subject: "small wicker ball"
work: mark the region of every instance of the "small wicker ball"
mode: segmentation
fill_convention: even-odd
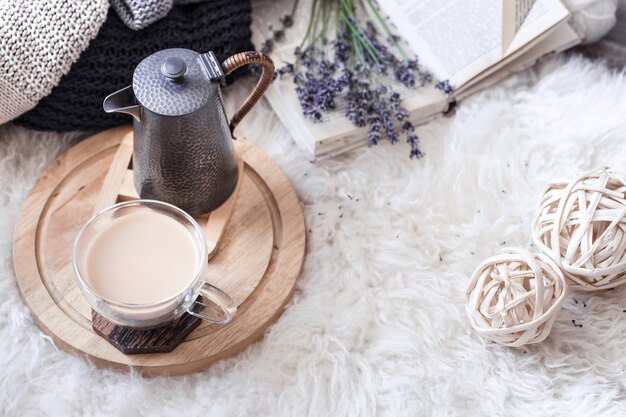
[[[498,255],[488,258],[479,265],[472,277],[466,293],[466,311],[472,326],[479,335],[506,346],[518,347],[543,341],[549,334],[557,314],[562,306],[567,288],[563,274],[552,260],[543,254],[532,254],[524,249],[514,248],[503,248]]]
[[[569,284],[572,288],[590,291],[613,288],[626,282],[626,181],[623,176],[608,168],[604,167],[584,174],[568,183],[564,182],[556,182],[548,185],[541,200],[540,207],[532,223],[532,235],[534,243],[561,268]]]

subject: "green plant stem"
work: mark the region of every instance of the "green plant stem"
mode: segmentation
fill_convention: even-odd
[[[350,46],[348,66],[352,66],[356,60],[365,64],[369,62],[380,65],[376,49],[369,38],[363,34],[355,24],[357,4],[364,10],[369,8],[383,30],[403,58],[407,60],[407,54],[395,39],[389,27],[374,4],[372,0],[312,0],[311,13],[306,32],[300,45],[301,49],[304,45],[314,46],[321,38],[323,43],[327,36],[330,21],[334,13],[337,31],[342,24],[345,28],[347,40]]]
[[[300,47],[304,46],[304,44],[308,41],[311,34],[314,30],[314,26],[316,26],[317,18],[316,5],[317,7],[318,1],[319,0],[314,0],[312,1],[311,10],[311,16],[308,24],[307,29],[300,45]]]
[[[368,39],[363,37],[359,31],[350,20],[350,16],[347,12],[341,15],[342,19],[346,25],[350,30],[350,38],[353,44],[357,50],[361,50],[361,47],[366,50],[371,59],[377,64],[379,64],[378,58],[374,48],[371,44]],[[360,58],[363,63],[367,63],[364,56],[361,52]],[[341,0],[342,3],[347,0]],[[348,12],[347,8],[345,11]]]
[[[396,41],[388,26],[386,22],[380,14],[377,9],[372,0],[365,0],[379,23],[391,41],[404,59],[407,59],[407,56],[405,52]]]
[[[356,21],[356,8],[354,4],[353,0],[341,0],[344,2],[351,1],[349,9],[347,3],[344,7],[348,20],[345,22],[349,25],[354,38],[356,38],[363,46],[367,51],[372,61],[379,65],[378,55],[376,51],[375,46],[371,43],[370,39],[363,35],[361,31],[356,27],[349,18],[351,17]],[[363,7],[362,0],[358,1],[361,3],[361,7]]]
[[[292,20],[295,20],[295,13],[297,9],[299,2],[299,0],[295,0],[293,5],[292,8],[291,13],[290,15]]]

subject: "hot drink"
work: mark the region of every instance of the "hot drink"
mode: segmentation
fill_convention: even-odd
[[[86,223],[75,240],[73,255],[73,265],[81,290],[92,308],[109,321],[122,326],[145,329],[156,327],[170,322],[187,313],[215,323],[228,323],[236,311],[236,305],[227,294],[206,282],[208,262],[208,253],[203,231],[193,218],[177,207],[155,200],[135,200],[114,205],[100,212]],[[210,315],[204,314],[207,301],[212,303]]]
[[[130,304],[139,304],[154,303],[174,296],[184,290],[193,280],[198,265],[197,252],[192,235],[179,221],[150,209],[145,209],[114,220],[99,232],[85,249],[84,267],[86,281],[96,293],[109,300]]]

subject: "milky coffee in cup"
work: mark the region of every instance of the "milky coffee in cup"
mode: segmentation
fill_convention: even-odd
[[[142,304],[155,303],[174,296],[184,290],[194,280],[198,265],[197,251],[193,237],[188,229],[178,221],[164,214],[151,210],[142,210],[116,219],[108,224],[90,241],[85,253],[83,266],[87,283],[97,294],[111,301],[129,304]]]

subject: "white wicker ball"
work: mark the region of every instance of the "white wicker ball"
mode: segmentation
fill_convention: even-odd
[[[626,282],[626,181],[623,176],[608,168],[604,167],[584,174],[568,183],[560,182],[549,184],[541,200],[540,207],[533,221],[532,228],[533,240],[540,250],[554,260],[561,269],[572,288],[590,291],[612,288]]]
[[[467,302],[466,311],[472,326],[478,334],[488,339],[507,346],[517,347],[543,341],[549,334],[557,313],[562,307],[567,288],[563,274],[552,260],[543,254],[532,254],[524,249],[514,248],[504,248],[498,255],[488,258],[479,265],[472,277],[466,293]]]

